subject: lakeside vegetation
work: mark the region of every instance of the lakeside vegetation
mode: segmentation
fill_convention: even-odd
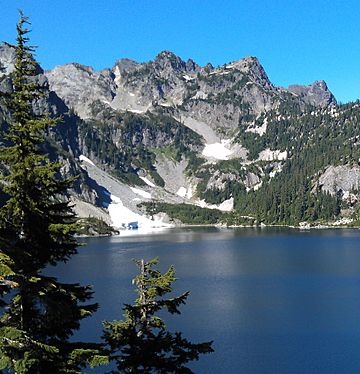
[[[184,224],[187,225],[212,225],[239,226],[257,226],[262,225],[273,226],[308,227],[306,228],[317,227],[323,228],[328,227],[349,227],[356,228],[360,227],[360,220],[356,214],[352,219],[344,220],[322,219],[303,221],[297,221],[293,224],[277,222],[266,222],[257,216],[246,215],[236,209],[229,212],[225,212],[218,209],[212,209],[184,203],[176,204],[165,203],[158,201],[151,202],[145,202],[138,205],[141,208],[145,208],[148,215],[152,216],[159,213],[165,213],[178,225]]]
[[[12,89],[6,98],[10,115],[9,126],[3,126],[5,143],[0,148],[0,159],[2,163],[1,185],[0,233],[0,370],[9,373],[80,373],[91,368],[115,362],[120,372],[148,373],[154,370],[164,373],[192,372],[187,363],[198,359],[201,354],[213,352],[212,342],[193,343],[182,337],[181,332],[170,333],[157,313],[163,309],[173,314],[180,314],[179,306],[185,304],[188,292],[177,297],[163,298],[172,291],[171,285],[174,281],[175,268],[171,266],[164,275],[154,268],[158,260],[147,262],[141,261],[140,274],[133,280],[138,287],[139,297],[133,306],[125,305],[125,321],[104,321],[104,334],[102,342],[85,342],[72,339],[74,332],[79,329],[81,320],[92,315],[98,308],[98,303],[91,303],[93,292],[90,285],[83,286],[77,283],[63,283],[51,275],[51,266],[67,261],[76,254],[78,245],[75,236],[80,233],[112,234],[113,230],[103,221],[91,218],[78,221],[72,209],[66,193],[76,178],[66,178],[61,174],[62,162],[52,162],[43,149],[46,131],[59,122],[58,118],[35,113],[33,104],[38,104],[44,93],[36,80],[37,64],[33,56],[34,47],[28,45],[28,18],[20,12],[20,20],[17,26],[17,44],[12,47],[15,53],[14,71],[12,75]]]
[[[87,218],[82,218],[78,219],[77,224],[78,227],[76,231],[77,235],[82,236],[105,236],[118,235],[119,231],[115,229],[104,221],[100,219],[93,217],[89,217]]]

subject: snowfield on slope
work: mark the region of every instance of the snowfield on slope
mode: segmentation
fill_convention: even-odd
[[[89,176],[95,182],[94,187],[94,191],[102,204],[102,209],[108,212],[111,223],[115,228],[127,227],[130,222],[137,222],[139,229],[133,231],[143,234],[151,232],[155,229],[172,227],[173,225],[163,222],[161,217],[154,217],[154,220],[147,218],[137,205],[140,202],[152,198],[152,194],[142,189],[129,186],[119,181],[107,173],[96,166],[91,160],[83,158],[82,168],[88,172]],[[156,188],[153,188],[154,194],[156,195]],[[147,185],[143,188],[151,189]],[[124,231],[120,233],[123,235]]]
[[[202,152],[202,155],[209,158],[214,158],[218,160],[228,160],[229,158],[233,153],[233,152],[230,148],[231,140],[221,140],[221,143],[205,144],[205,147]]]
[[[79,159],[81,162],[85,162],[93,166],[95,166],[95,165],[90,159],[83,155],[81,155],[80,154]]]
[[[161,220],[152,220],[146,217],[136,213],[132,211],[128,208],[124,206],[120,198],[116,196],[111,194],[110,196],[111,202],[107,207],[114,227],[118,228],[127,227],[130,223],[137,222],[138,227],[140,233],[144,231],[149,231],[150,229],[157,228],[172,227],[172,225],[163,223]]]
[[[155,184],[151,182],[148,178],[140,176],[138,177],[143,180],[147,185],[151,187],[155,187]]]
[[[150,193],[140,189],[134,187],[130,187],[130,188],[134,193],[143,197],[147,199],[151,199],[151,197],[152,197]]]

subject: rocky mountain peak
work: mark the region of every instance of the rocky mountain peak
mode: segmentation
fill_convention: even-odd
[[[62,66],[58,66],[54,69],[59,69],[63,68],[69,71],[72,70],[79,70],[88,74],[91,75],[94,73],[94,69],[90,66],[87,66],[79,63],[73,62],[71,63],[69,63]]]
[[[259,84],[267,89],[273,89],[274,87],[267,75],[263,67],[256,56],[249,56],[233,62],[227,65],[227,68],[233,68],[239,70],[250,77],[252,81]]]
[[[210,63],[208,63],[200,70],[204,73],[208,73],[212,71],[213,69],[214,71],[214,66]]]
[[[261,65],[257,57],[253,56],[247,56],[243,58],[234,61],[231,63],[235,65],[233,66],[237,66],[250,67],[254,65],[255,66],[261,66]]]
[[[312,87],[317,87],[321,89],[327,91],[325,90],[329,90],[328,89],[326,82],[323,80],[318,80],[311,84]]]
[[[177,56],[173,53],[169,51],[161,51],[156,57],[154,61],[154,63],[158,65],[162,68],[171,68],[177,71],[182,71],[186,70],[186,64],[181,58]]]
[[[97,71],[90,67],[75,63],[58,67],[46,73],[51,90],[55,91],[69,107],[74,108],[79,117],[88,118],[91,114],[91,104],[97,100],[117,110],[126,110],[138,113],[143,113],[158,105],[165,107],[176,107],[183,106],[182,110],[186,111],[188,116],[207,122],[214,128],[222,127],[231,129],[238,126],[244,107],[254,115],[270,110],[282,97],[284,91],[274,86],[270,81],[264,69],[258,59],[252,55],[222,66],[216,69],[210,64],[202,68],[189,58],[186,62],[171,52],[166,50],[159,53],[154,60],[147,63],[141,63],[125,58],[118,60],[112,69]],[[295,95],[302,104],[310,103],[316,106],[325,107],[331,103],[336,101],[324,81],[318,81],[309,86],[290,86],[289,91]]]
[[[309,85],[290,85],[287,90],[303,99],[306,103],[316,106],[325,107],[331,105],[336,105],[336,100],[334,96],[328,88],[326,82],[322,80],[319,80]]]
[[[192,59],[188,59],[186,63],[186,70],[189,72],[196,72],[200,71],[201,67],[195,63]]]
[[[201,68],[197,66],[194,61],[190,59],[185,63],[181,58],[177,56],[173,53],[169,51],[161,51],[156,57],[154,61],[154,65],[159,69],[166,70],[172,70],[177,73],[189,72],[193,72]]]
[[[124,58],[117,60],[112,70],[115,71],[116,68],[118,68],[121,74],[128,72],[132,72],[136,70],[136,69],[143,64],[141,64],[133,60],[127,58]]]
[[[165,51],[161,51],[156,57],[155,60],[174,60],[178,60],[182,61],[181,59],[172,52],[167,50],[163,50]]]

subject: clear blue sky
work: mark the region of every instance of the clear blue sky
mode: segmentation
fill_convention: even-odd
[[[257,56],[274,84],[284,86],[294,83],[307,84],[319,79],[324,79],[339,101],[345,102],[360,98],[360,0],[226,0],[220,1],[208,0],[41,0],[0,0],[0,39],[13,43],[15,36],[15,25],[18,19],[17,9],[21,8],[31,18],[32,28],[31,41],[38,46],[37,58],[45,69],[69,62],[79,62],[100,69],[112,66],[118,58],[127,57],[141,62],[151,60],[162,50],[170,50],[184,59],[192,58],[201,65],[211,62],[215,66],[250,55]]]

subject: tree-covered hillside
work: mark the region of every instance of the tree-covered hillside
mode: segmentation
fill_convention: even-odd
[[[350,205],[341,199],[341,191],[332,196],[324,191],[319,183],[319,177],[329,165],[358,165],[360,158],[360,105],[355,103],[319,110],[308,108],[305,112],[298,109],[281,108],[266,114],[268,123],[266,132],[263,136],[250,132],[240,131],[241,142],[246,145],[254,159],[258,156],[259,152],[265,148],[276,149],[288,152],[288,160],[283,163],[282,170],[271,179],[267,173],[263,185],[259,190],[246,193],[241,193],[236,196],[236,209],[247,214],[254,214],[261,220],[268,223],[297,223],[301,221],[331,220],[336,218],[339,214],[341,209]]]

